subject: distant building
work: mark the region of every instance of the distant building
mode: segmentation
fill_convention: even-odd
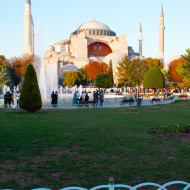
[[[101,62],[105,61],[107,64],[111,59],[115,61],[114,62],[114,73],[116,70],[116,65],[118,64],[119,58],[126,56],[130,58],[134,58],[136,57],[143,58],[142,45],[143,38],[142,37],[142,27],[140,22],[139,41],[139,52],[135,53],[132,47],[128,46],[126,35],[117,36],[115,32],[111,30],[108,26],[103,23],[96,21],[93,17],[93,20],[82,24],[78,27],[78,29],[72,32],[69,39],[62,40],[55,43],[49,47],[44,56],[44,63],[46,68],[48,64],[57,64],[58,72],[61,78],[61,73],[63,73],[63,69],[64,65],[71,64],[75,66],[80,69],[90,62],[94,61]],[[34,28],[31,11],[31,0],[26,0],[25,5],[25,43],[24,54],[34,54]],[[164,64],[164,32],[165,28],[164,23],[164,19],[163,6],[161,6],[161,10],[159,32],[159,57]]]

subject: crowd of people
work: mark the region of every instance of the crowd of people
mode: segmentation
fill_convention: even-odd
[[[86,91],[86,90],[81,93],[83,94],[81,94],[77,91],[74,93],[73,98],[73,102],[72,100],[73,105],[80,104],[81,101],[86,102],[88,105],[89,101],[89,96],[87,92]],[[104,98],[104,94],[103,90],[97,90],[93,92],[93,104],[97,106],[99,102],[100,105],[103,105]]]
[[[15,107],[14,96],[14,91],[13,90],[11,91],[7,91],[4,96],[4,108],[8,108]],[[18,109],[19,106],[20,93],[18,90],[16,93],[16,105]]]

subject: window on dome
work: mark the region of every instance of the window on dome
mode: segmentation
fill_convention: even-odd
[[[101,52],[101,56],[103,56],[103,52]]]
[[[95,52],[93,52],[94,57],[95,56]]]
[[[100,50],[103,50],[103,46],[100,46]]]
[[[105,47],[105,50],[107,50],[107,47]]]
[[[99,56],[99,52],[97,52],[97,56]]]
[[[91,47],[87,48],[90,50],[91,50]]]
[[[93,49],[94,51],[96,46],[94,45],[93,45]]]

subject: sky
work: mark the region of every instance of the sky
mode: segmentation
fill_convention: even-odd
[[[61,40],[69,39],[71,33],[77,29],[81,24],[92,20],[92,18],[107,25],[112,30],[117,33],[117,36],[124,34],[126,35],[129,46],[132,46],[135,52],[138,52],[139,47],[138,46],[139,28],[140,20],[142,24],[143,40],[143,56],[156,58],[159,54],[158,50],[159,46],[159,31],[158,29],[160,21],[161,0],[79,0],[31,0],[32,4],[32,12],[35,28],[35,48],[37,51],[39,44],[39,35],[41,37],[43,52],[47,50],[49,46]],[[184,54],[186,49],[190,47],[190,22],[189,24],[190,13],[189,9],[190,5],[190,0],[163,0],[164,15],[165,23],[165,58],[166,62],[170,58],[179,54]],[[24,51],[24,16],[25,0],[0,0],[0,5],[1,9],[0,14],[0,54],[4,55],[7,58],[22,56]],[[40,22],[40,33],[39,30],[39,24]]]

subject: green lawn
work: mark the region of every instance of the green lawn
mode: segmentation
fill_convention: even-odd
[[[148,181],[162,184],[170,181],[179,180],[190,182],[190,141],[186,136],[186,139],[180,138],[179,139],[162,137],[157,135],[149,134],[149,129],[164,125],[169,125],[174,123],[183,124],[190,124],[190,101],[178,101],[170,105],[166,105],[147,107],[139,107],[104,109],[87,109],[65,110],[43,110],[35,114],[29,114],[23,111],[5,110],[0,110],[0,188],[10,188],[26,190],[38,187],[44,187],[54,189],[59,189],[69,186],[81,186],[86,188],[90,188],[98,185],[107,184],[110,176],[114,177],[116,183],[132,185]]]

